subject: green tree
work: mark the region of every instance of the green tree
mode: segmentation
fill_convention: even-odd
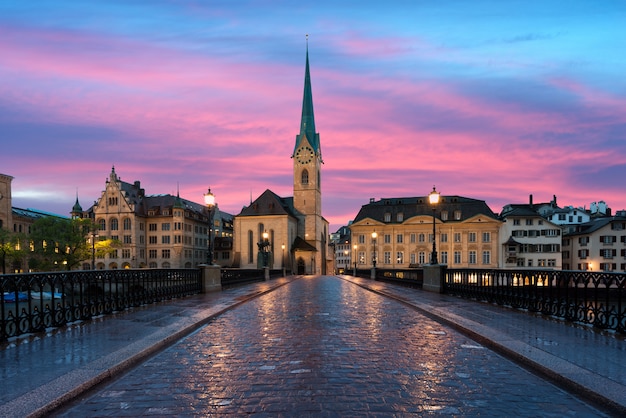
[[[34,222],[30,236],[34,247],[34,256],[31,260],[30,267],[42,271],[60,270],[65,269],[70,270],[79,265],[83,261],[91,258],[91,246],[86,239],[95,226],[90,219],[70,219],[54,217],[43,217]]]
[[[23,238],[22,234],[14,233],[6,229],[0,228],[0,262],[2,270],[2,274],[6,274],[6,267],[7,263],[12,265],[21,260],[24,256],[23,243],[24,238]]]

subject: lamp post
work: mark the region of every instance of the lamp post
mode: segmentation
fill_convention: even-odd
[[[207,206],[209,214],[209,238],[207,260],[207,264],[212,266],[213,262],[213,233],[212,235],[213,223],[214,212],[215,202],[215,196],[211,191],[209,187],[207,192],[204,196],[204,201]]]
[[[357,245],[355,244],[353,245],[354,263],[354,272],[353,276],[356,277],[357,273],[356,274],[357,268],[357,262],[356,255]]]
[[[344,274],[348,274],[347,273],[349,267],[348,256],[349,252],[348,250],[344,250],[344,263],[345,267],[344,268]]]
[[[429,201],[432,206],[433,216],[433,248],[431,256],[430,264],[434,265],[438,264],[437,254],[436,247],[436,237],[435,232],[436,234],[435,217],[436,205],[439,203],[440,193],[436,191],[435,187],[434,185],[432,190],[429,195]]]
[[[98,237],[96,230],[92,230],[91,236],[92,250],[92,255],[91,270],[95,270],[95,238]]]
[[[268,254],[269,248],[268,248],[270,244],[269,241],[269,235],[267,231],[266,231],[262,233],[262,240],[258,245],[262,254],[263,262],[263,267],[266,268],[268,267]]]
[[[283,244],[281,245],[282,253],[282,257],[281,266],[282,264],[283,277],[287,276],[286,275],[285,260],[285,244]]]
[[[372,258],[372,265],[375,270],[376,266],[376,243],[377,233],[374,231],[371,236],[372,236],[373,253]]]

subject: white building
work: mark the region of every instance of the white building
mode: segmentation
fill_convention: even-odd
[[[562,232],[560,226],[543,218],[532,203],[532,201],[528,204],[511,204],[504,206],[500,216],[503,223],[500,229],[500,240],[502,247],[500,254],[499,267],[504,268],[535,268],[562,269],[562,259],[561,248]]]

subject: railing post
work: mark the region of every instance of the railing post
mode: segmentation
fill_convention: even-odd
[[[201,272],[202,278],[202,292],[205,293],[213,292],[222,290],[221,279],[221,267],[218,265],[200,265]]]
[[[423,265],[423,290],[436,293],[443,293],[445,279],[443,274],[445,266],[440,264],[436,264],[432,265]]]

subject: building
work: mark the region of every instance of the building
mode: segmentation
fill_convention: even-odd
[[[433,244],[433,222],[435,222],[436,243],[439,263],[448,265],[453,268],[473,267],[478,268],[496,268],[498,260],[498,233],[501,222],[484,201],[458,196],[441,196],[438,205],[431,205],[427,196],[420,197],[371,199],[369,204],[363,205],[350,227],[351,235],[358,268],[366,268],[376,266],[383,268],[400,268],[419,267],[430,262]]]
[[[90,238],[97,241],[110,240],[114,243],[114,249],[105,256],[95,256],[95,269],[142,268],[191,268],[207,262],[208,253],[209,225],[208,211],[206,206],[170,194],[147,195],[139,182],[129,183],[122,181],[113,167],[105,184],[105,188],[100,197],[88,211],[81,213],[81,208],[77,200],[72,211],[72,217],[90,217],[97,227]],[[232,237],[232,230],[228,231],[229,214],[223,214],[215,207],[214,227],[220,236],[219,244],[221,248],[214,262],[224,265],[231,265],[230,252],[221,250],[225,244],[227,249],[233,245],[223,243],[224,238]],[[86,260],[82,269],[90,269],[90,260]]]
[[[539,212],[539,208],[545,207],[545,204],[533,204],[531,195],[528,204],[510,204],[503,207],[500,217],[503,223],[500,232],[500,240],[502,247],[499,266],[503,268],[535,268],[562,269],[562,258],[561,249],[562,231],[560,226],[544,218]]]
[[[567,234],[563,237],[563,268],[570,270],[603,271],[626,271],[626,211],[617,211],[616,216],[596,218],[577,226],[575,231]]]
[[[323,164],[320,139],[315,126],[309,63],[308,46],[306,55],[305,78],[300,132],[297,136],[291,157],[293,165],[293,197],[281,197],[268,189],[235,217],[234,222],[235,237],[234,266],[248,268],[268,267],[273,268],[285,268],[299,274],[324,274],[332,269],[332,256],[328,248],[328,223],[322,216],[321,168]]]
[[[12,220],[12,193],[11,184],[14,177],[4,174],[0,174],[0,228],[10,229],[13,223]]]
[[[331,247],[333,248],[335,265],[334,270],[337,274],[345,274],[349,271],[353,271],[354,266],[352,265],[353,253],[352,243],[349,226],[341,226],[335,233],[331,233],[330,236]]]

